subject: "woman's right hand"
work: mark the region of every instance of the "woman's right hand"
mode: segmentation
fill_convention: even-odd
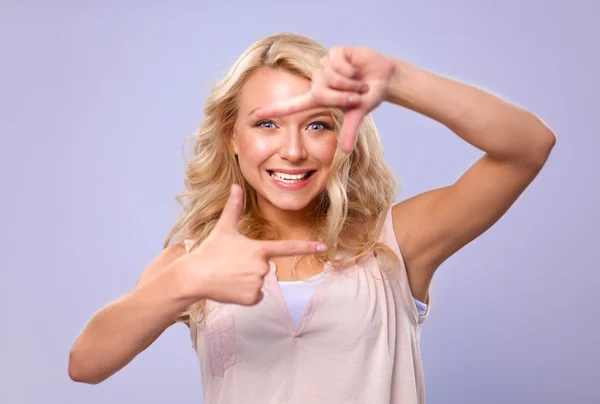
[[[190,294],[200,299],[205,298],[216,301],[244,305],[256,305],[264,298],[261,290],[264,278],[269,273],[269,259],[273,257],[291,256],[320,253],[326,250],[326,246],[320,242],[295,240],[263,241],[249,239],[238,232],[237,224],[242,212],[242,191],[239,185],[234,184],[219,220],[209,235],[198,247],[182,258],[181,267],[184,274],[184,282]]]

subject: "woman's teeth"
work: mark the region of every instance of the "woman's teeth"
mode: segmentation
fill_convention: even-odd
[[[311,173],[310,171],[306,173],[302,174],[288,174],[271,171],[269,171],[269,174],[274,178],[283,182],[288,183],[293,183],[298,182],[304,180],[309,177]]]

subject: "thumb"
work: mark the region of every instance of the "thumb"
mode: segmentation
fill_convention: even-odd
[[[353,109],[349,110],[345,113],[340,134],[340,146],[342,150],[346,153],[350,153],[354,147],[359,127],[365,115],[363,111],[359,109]]]
[[[222,230],[233,230],[237,231],[237,224],[242,213],[243,206],[242,205],[242,192],[241,187],[237,184],[232,184],[229,196],[218,221],[215,227],[216,227]]]

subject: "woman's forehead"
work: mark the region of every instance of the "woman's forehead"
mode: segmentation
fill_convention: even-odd
[[[302,95],[310,90],[310,80],[300,76],[292,74],[282,70],[268,69],[260,69],[249,77],[242,89],[240,99],[240,103],[245,104],[251,109],[255,108],[260,104],[266,105],[289,100],[291,98]]]
[[[239,100],[239,111],[241,117],[245,117],[252,118],[253,112],[260,108],[286,101],[310,91],[310,80],[305,78],[282,70],[268,69],[261,69],[255,73],[248,79],[243,88]],[[314,108],[295,115],[305,117],[315,115],[331,115],[331,111],[326,108]]]

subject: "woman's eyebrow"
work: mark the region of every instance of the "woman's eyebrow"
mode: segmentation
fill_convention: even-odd
[[[328,117],[332,117],[331,114],[332,113],[328,110],[322,110],[309,115],[304,119],[307,120],[312,119],[316,117],[320,117],[323,116]],[[256,111],[263,107],[259,107],[252,109],[248,114],[248,116],[250,116]]]

